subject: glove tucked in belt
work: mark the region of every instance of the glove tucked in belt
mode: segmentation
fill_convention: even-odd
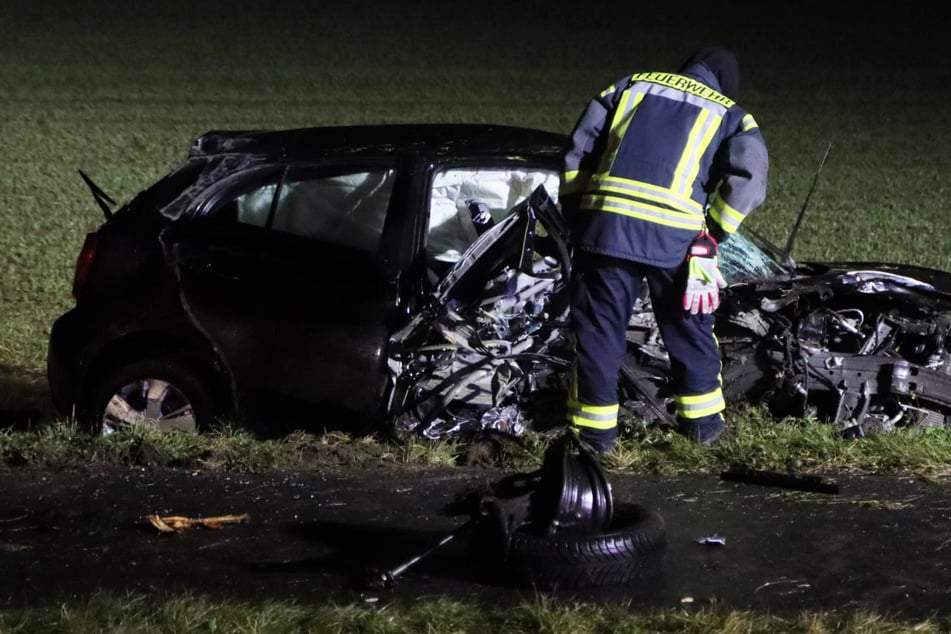
[[[692,242],[688,251],[687,260],[688,271],[686,289],[683,298],[683,308],[693,314],[701,313],[706,314],[711,313],[717,309],[720,303],[719,289],[727,287],[727,283],[720,272],[718,264],[718,246],[716,240],[704,229]]]

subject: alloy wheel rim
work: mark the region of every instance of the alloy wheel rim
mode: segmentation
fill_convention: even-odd
[[[165,380],[157,378],[143,378],[126,384],[118,389],[110,398],[106,405],[102,420],[102,434],[106,436],[122,429],[139,426],[162,432],[176,430],[194,432],[198,430],[193,406],[187,396],[175,385]]]

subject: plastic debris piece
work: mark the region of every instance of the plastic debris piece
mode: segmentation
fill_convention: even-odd
[[[226,515],[203,518],[192,518],[181,516],[159,516],[157,513],[145,516],[149,523],[161,532],[166,533],[175,532],[196,527],[200,527],[216,529],[221,529],[225,524],[243,522],[250,519],[250,514],[230,515]]]
[[[795,588],[782,591],[779,594],[788,594],[794,591],[811,587],[809,583],[804,579],[787,579],[784,577],[779,578],[779,579],[763,583],[754,590],[754,594],[758,593],[759,591],[772,586],[787,585],[791,585]]]
[[[712,535],[699,538],[696,540],[698,544],[716,545],[725,546],[726,542],[726,538],[716,533]]]
[[[32,546],[28,545],[18,544],[0,544],[0,552],[4,552],[8,553],[19,552],[30,550],[32,550]]]

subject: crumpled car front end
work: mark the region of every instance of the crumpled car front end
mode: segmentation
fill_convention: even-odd
[[[730,284],[717,313],[716,332],[722,356],[722,387],[728,404],[743,402],[763,405],[774,418],[812,416],[835,425],[847,437],[888,432],[901,427],[933,427],[951,425],[951,274],[933,269],[877,262],[857,262],[787,264],[776,249],[754,234],[740,233],[721,246],[721,266]],[[649,422],[672,423],[671,391],[668,382],[669,360],[653,316],[650,300],[645,294],[637,303],[628,329],[629,357],[622,369],[622,383],[639,389],[630,411]]]
[[[930,269],[881,263],[790,263],[754,233],[734,235],[721,250],[721,265],[730,284],[717,313],[716,331],[722,355],[722,384],[727,403],[761,403],[776,418],[810,415],[831,422],[847,436],[881,433],[907,426],[930,427],[951,425],[951,274]],[[517,435],[528,429],[539,431],[562,425],[572,353],[567,326],[570,265],[565,224],[553,202],[542,191],[515,208],[508,218],[480,237],[441,281],[426,308],[390,339],[388,363],[392,384],[387,411],[388,424],[397,432],[437,439],[458,433],[491,430]],[[673,424],[673,400],[669,383],[669,359],[658,331],[645,285],[627,328],[628,353],[622,365],[618,388],[623,413],[650,423]]]
[[[735,301],[747,304],[747,311],[736,311],[730,317],[730,324],[750,326],[749,316],[757,315],[767,327],[762,333],[759,363],[774,385],[763,394],[775,415],[814,415],[837,424],[847,436],[887,432],[901,426],[930,427],[947,425],[951,418],[951,294],[933,283],[939,273],[889,264],[827,264],[812,267],[814,274],[752,295],[739,288]]]
[[[717,314],[716,330],[721,349],[723,390],[728,403],[746,402],[764,405],[776,419],[788,416],[812,416],[832,423],[848,437],[888,432],[900,427],[931,427],[951,425],[951,275],[930,269],[880,263],[811,263],[789,271],[731,285]],[[654,380],[657,402],[669,402],[669,390],[665,383],[668,361],[653,319],[649,300],[645,298],[636,306],[629,333],[630,349],[640,368],[654,368],[653,372],[643,372],[639,381]],[[664,421],[665,415],[653,416],[646,410],[648,420]]]

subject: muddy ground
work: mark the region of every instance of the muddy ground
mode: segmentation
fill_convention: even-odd
[[[390,590],[369,591],[360,583],[367,567],[390,567],[422,552],[468,518],[445,514],[445,506],[468,492],[482,490],[510,473],[476,468],[413,469],[393,468],[243,475],[144,467],[97,472],[8,469],[1,471],[0,524],[0,607],[43,604],[83,598],[95,592],[192,593],[239,599],[378,604],[441,596],[492,603],[533,598],[533,588],[511,587],[476,573],[465,536],[454,540],[402,574]],[[951,612],[951,487],[906,477],[843,477],[835,480],[839,493],[816,493],[724,480],[717,474],[667,478],[608,474],[616,503],[636,502],[659,512],[667,524],[667,545],[656,568],[635,583],[560,594],[590,601],[626,601],[632,610],[709,605],[792,614],[802,610],[863,609],[910,619]],[[249,513],[247,522],[162,534],[143,518],[152,513],[198,517]],[[714,535],[724,537],[725,544],[697,542]]]

